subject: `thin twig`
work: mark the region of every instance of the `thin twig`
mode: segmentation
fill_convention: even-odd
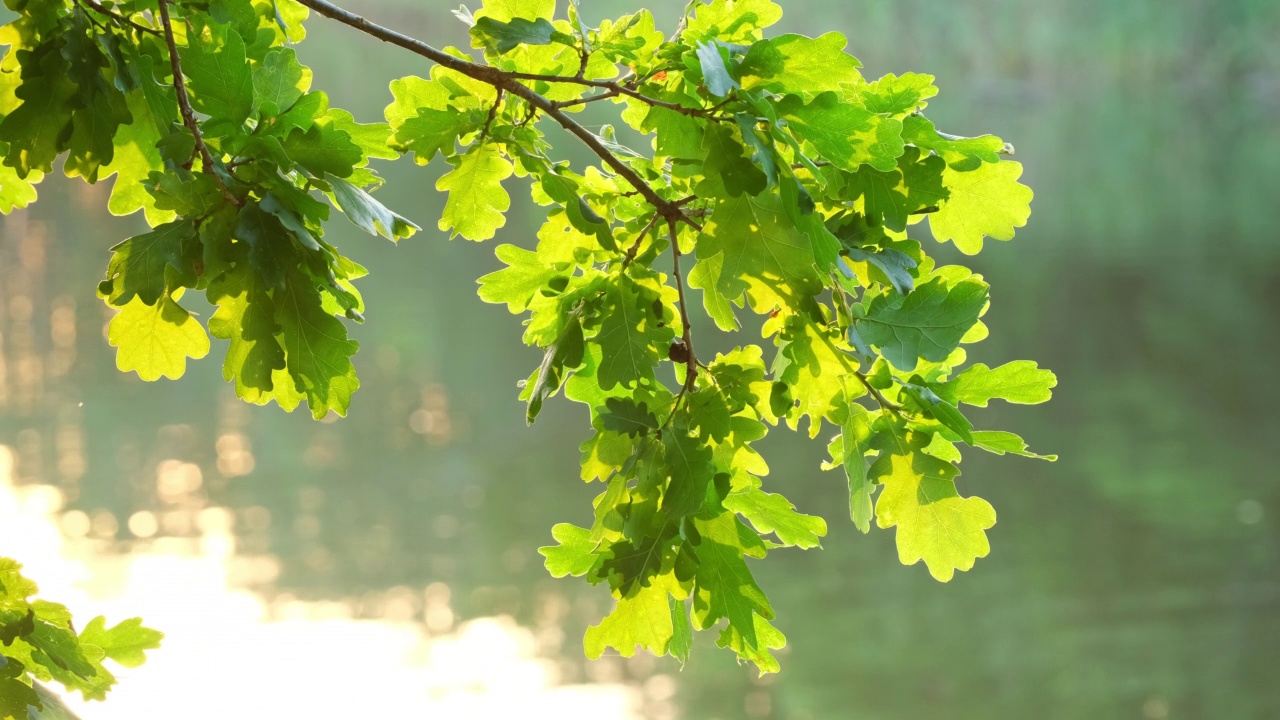
[[[495,100],[490,108],[484,125],[480,132],[477,142],[483,143],[489,132],[491,126],[497,114],[498,110],[502,103],[503,97],[503,91],[500,87],[497,91]]]
[[[566,101],[558,101],[553,104],[558,108],[563,108],[577,106],[599,101],[619,96],[617,91],[610,90],[603,93],[592,96]]]
[[[635,241],[628,250],[621,266],[621,270],[625,271],[628,266],[633,262],[641,245],[650,232],[656,225],[662,216],[655,213],[642,230]]]
[[[73,0],[75,5],[77,6],[84,15],[86,19],[101,31],[109,33],[110,31],[106,25],[91,15],[86,11],[87,7],[82,4],[80,0]]]
[[[139,31],[153,35],[158,37],[162,35],[162,32],[153,28],[143,25],[127,17],[114,12],[102,5],[96,0],[76,0],[77,4],[86,6],[101,14],[106,16],[117,22],[123,23]]]
[[[215,170],[214,160],[206,145],[187,92],[178,52],[172,29],[168,6],[170,0],[158,0],[159,13],[161,18],[164,36],[168,47],[174,87],[184,124],[193,135],[196,150],[200,153],[203,171],[215,179],[223,195],[229,202],[238,207],[244,204],[232,194]]]
[[[680,307],[683,334],[682,339],[688,354],[686,362],[686,375],[684,386],[687,391],[696,381],[698,363],[692,340],[691,328],[684,288],[683,278],[680,266],[681,251],[679,247],[678,228],[677,223],[673,220],[668,221],[673,261],[673,273],[677,288]]]
[[[686,383],[675,397],[671,411],[660,427],[657,429],[656,434],[660,435],[670,424],[678,413],[682,402],[689,390],[689,385]]]
[[[876,388],[871,384],[868,377],[860,371],[855,370],[851,373],[856,376],[866,388],[881,407],[890,411],[899,418],[903,418],[902,407],[890,401]]]
[[[517,81],[527,74],[514,73],[464,60],[344,9],[324,0],[298,0],[298,2],[322,15],[360,31],[382,41],[398,46],[450,69],[521,98],[543,112],[580,140],[606,164],[634,188],[653,206],[664,219],[695,224],[673,203],[664,198],[632,169],[605,146],[600,139],[555,106],[553,102]],[[523,79],[549,80],[601,86],[597,81],[551,78],[533,75]]]
[[[539,75],[535,73],[509,72],[504,74],[515,80],[570,84],[603,89],[614,93],[628,96],[651,106],[667,109],[693,117],[698,117],[717,122],[727,122],[729,118],[714,115],[709,109],[691,107],[650,97],[636,90],[628,84],[612,81],[591,80],[570,76]]]
[[[671,38],[672,42],[676,41],[682,34],[686,28],[688,21],[692,15],[695,7],[698,3],[698,0],[689,0],[684,9],[681,19],[674,32]]]

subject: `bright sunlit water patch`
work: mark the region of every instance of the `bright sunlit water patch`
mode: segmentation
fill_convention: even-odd
[[[419,623],[351,619],[347,604],[287,600],[269,604],[253,593],[230,586],[235,543],[225,524],[217,522],[218,510],[206,510],[200,540],[159,540],[123,555],[94,540],[66,540],[57,515],[64,502],[60,490],[49,486],[14,487],[12,480],[13,453],[0,445],[0,554],[15,557],[40,587],[40,596],[68,605],[81,625],[100,613],[113,623],[136,615],[167,634],[161,650],[150,653],[147,664],[135,670],[112,667],[121,681],[106,702],[86,703],[71,695],[66,702],[86,720],[215,719],[380,717],[429,718],[550,718],[606,720],[640,717],[640,691],[622,684],[559,685],[555,663],[537,656],[533,633],[505,617],[472,620],[445,634],[430,633]],[[427,590],[439,597],[439,585]]]

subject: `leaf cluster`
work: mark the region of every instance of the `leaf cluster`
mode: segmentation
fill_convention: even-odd
[[[12,559],[0,557],[0,720],[34,717],[46,709],[37,682],[57,681],[69,691],[80,691],[86,700],[102,700],[117,680],[103,664],[108,659],[130,669],[144,663],[146,651],[158,648],[164,634],[141,625],[140,618],[129,619],[109,628],[104,617],[96,617],[77,633],[69,609],[57,603],[32,598],[38,591],[37,585],[21,574],[21,565]]]
[[[937,92],[932,76],[913,73],[866,79],[840,33],[765,35],[783,12],[772,0],[692,1],[675,33],[663,33],[647,10],[592,25],[572,2],[559,18],[554,0],[488,0],[474,13],[460,9],[471,46],[438,50],[320,0],[127,0],[112,5],[30,0],[0,38],[11,46],[2,67],[19,80],[0,95],[0,209],[25,205],[59,156],[65,173],[92,181],[117,175],[109,207],[120,214],[142,210],[153,229],[116,246],[98,294],[118,312],[108,332],[120,367],[149,380],[181,376],[187,360],[208,354],[209,334],[227,342],[223,374],[245,401],[344,414],[358,385],[344,321],[362,321],[364,305],[352,282],[366,271],[323,238],[332,208],[369,233],[399,240],[419,229],[370,195],[380,182],[369,161],[404,156],[446,167],[434,187],[448,196],[437,227],[452,237],[488,241],[505,225],[511,177],[528,178],[546,222],[527,242],[496,247],[504,268],[480,278],[480,298],[526,316],[523,340],[543,355],[519,389],[529,423],[557,393],[588,407],[592,434],[582,445],[582,479],[603,484],[588,524],[556,526],[546,554],[549,571],[609,587],[618,606],[585,636],[586,654],[650,652],[688,659],[693,630],[717,630],[719,644],[768,673],[785,638],[747,563],[778,547],[816,548],[827,524],[763,488],[768,466],[754,446],[776,425],[831,433],[828,468],[844,467],[855,526],[895,528],[900,559],[946,581],[987,554],[994,509],[956,488],[962,446],[1035,457],[1012,432],[976,430],[961,408],[990,402],[1043,403],[1057,379],[1031,362],[968,366],[965,346],[987,337],[988,283],[964,266],[937,266],[922,231],[973,255],[987,238],[1009,240],[1028,218],[1031,195],[1009,145],[995,136],[961,137],[940,132],[923,113]],[[363,124],[330,104],[287,43],[301,41],[307,8],[435,62],[429,74],[395,79],[383,122]],[[721,332],[737,332],[746,311],[763,317],[763,342],[701,358],[694,339],[697,290],[702,311]],[[558,157],[546,127],[558,126],[597,155],[600,163],[577,167]],[[626,134],[609,125],[590,130],[573,118],[592,103],[613,106]],[[218,309],[205,326],[179,304],[186,290],[202,291]],[[645,138],[637,148],[622,144],[622,135]]]

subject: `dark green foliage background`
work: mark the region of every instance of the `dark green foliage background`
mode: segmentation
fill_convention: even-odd
[[[938,126],[962,133],[990,131],[1015,142],[1037,198],[1032,225],[971,261],[1003,298],[985,319],[995,332],[972,356],[988,364],[1030,355],[1059,374],[1056,402],[1030,413],[996,407],[977,414],[987,427],[1016,426],[1031,444],[1063,455],[1056,465],[976,456],[965,459],[972,490],[1000,508],[989,559],[945,587],[897,563],[890,532],[859,536],[848,523],[834,522],[821,550],[754,564],[792,643],[783,674],[761,687],[704,639],[679,681],[684,716],[736,718],[769,706],[763,717],[1132,718],[1165,704],[1171,717],[1271,717],[1280,710],[1268,675],[1280,658],[1280,489],[1273,466],[1277,390],[1266,360],[1280,350],[1280,254],[1270,210],[1279,194],[1280,138],[1274,119],[1280,108],[1279,10],[1265,0],[1148,2],[845,3],[790,2],[780,31],[840,30],[871,74],[916,70],[936,74],[944,95],[930,107]],[[0,225],[0,296],[30,295],[38,320],[62,294],[78,297],[78,362],[71,378],[50,378],[31,405],[9,404],[0,415],[0,442],[18,446],[23,479],[57,483],[54,432],[68,423],[84,427],[88,467],[75,508],[150,509],[154,462],[173,456],[203,464],[212,501],[240,508],[262,504],[274,513],[267,546],[285,561],[278,588],[311,597],[342,597],[404,584],[448,581],[463,615],[509,612],[531,622],[542,592],[593,598],[564,618],[566,664],[579,664],[578,633],[604,610],[601,592],[546,578],[535,549],[567,511],[584,513],[595,489],[574,485],[581,408],[550,402],[539,425],[526,430],[512,387],[538,359],[516,341],[517,323],[504,309],[474,300],[473,278],[500,266],[487,249],[444,240],[432,227],[444,198],[430,187],[434,176],[402,161],[379,198],[429,229],[395,247],[334,223],[334,238],[377,274],[363,288],[375,322],[353,329],[363,385],[349,418],[332,425],[233,404],[216,362],[194,363],[182,382],[146,385],[119,373],[100,334],[101,309],[84,291],[99,278],[108,245],[142,228],[139,220],[105,219],[103,191],[49,179],[28,218],[48,225],[47,266],[39,276],[23,276],[14,218]],[[300,53],[339,105],[370,121],[387,101],[386,81],[404,73],[403,57],[315,20]],[[846,497],[839,477],[816,470],[820,446],[779,432],[763,449],[799,510],[840,518]],[[247,417],[258,465],[249,477],[219,482],[213,469],[213,441],[230,416]],[[456,40],[460,28],[408,1],[351,4],[430,42]],[[455,440],[429,447],[408,427],[425,383],[440,383],[448,395]],[[302,495],[314,488],[326,494],[318,539],[302,539],[292,531]],[[541,215],[513,188],[516,201],[499,241],[520,243]],[[337,459],[323,468],[305,460],[311,447],[325,447]],[[459,531],[444,539],[434,530],[443,514],[458,519]],[[1240,523],[1244,501],[1261,503],[1261,522]],[[659,19],[674,17],[676,3],[653,3]],[[601,2],[601,16],[630,9],[624,2]],[[319,546],[331,562],[308,563]]]

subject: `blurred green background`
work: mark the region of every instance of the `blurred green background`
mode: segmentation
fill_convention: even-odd
[[[971,351],[974,362],[1035,358],[1061,379],[1052,404],[1036,408],[991,407],[977,418],[984,427],[1021,429],[1035,451],[1060,453],[1058,464],[975,455],[964,461],[963,491],[989,499],[999,511],[990,556],[946,586],[897,561],[891,532],[856,533],[848,521],[842,477],[818,470],[825,444],[776,432],[763,449],[774,471],[767,484],[832,526],[823,550],[780,552],[753,566],[789,639],[781,675],[760,680],[703,636],[677,680],[674,708],[679,717],[805,719],[1280,718],[1280,490],[1275,359],[1280,351],[1280,57],[1280,5],[1273,0],[978,0],[969,2],[790,0],[779,32],[845,32],[869,76],[906,71],[933,73],[942,92],[928,110],[940,129],[959,134],[994,133],[1013,143],[1036,195],[1030,226],[968,262],[992,283],[991,338]],[[369,322],[353,329],[362,384],[348,419],[325,422],[241,404],[220,377],[220,346],[179,381],[148,385],[117,372],[102,331],[108,313],[93,294],[112,245],[141,227],[141,219],[106,216],[105,188],[49,179],[35,208],[0,221],[0,442],[15,447],[20,481],[61,485],[76,510],[119,518],[168,507],[156,490],[156,465],[167,458],[196,463],[205,471],[197,502],[233,508],[241,551],[278,556],[280,576],[257,590],[315,599],[369,598],[393,588],[446,583],[462,618],[504,613],[541,628],[539,651],[559,660],[568,682],[618,678],[633,682],[678,669],[673,660],[583,662],[579,637],[610,605],[605,590],[547,577],[536,552],[555,522],[587,523],[596,488],[577,481],[577,445],[588,432],[585,411],[554,401],[534,428],[525,428],[516,388],[540,356],[519,344],[520,320],[475,298],[475,278],[500,266],[488,246],[448,240],[434,228],[444,198],[432,188],[440,166],[384,165],[382,200],[427,229],[396,247],[335,220],[329,237],[372,272],[363,283]],[[319,19],[298,52],[316,71],[316,85],[365,122],[380,118],[390,78],[428,72],[420,60]],[[351,0],[347,6],[438,45],[465,43],[466,34],[445,3]],[[521,185],[499,241],[532,247],[539,214]],[[591,22],[633,10],[631,2],[582,0]],[[648,3],[664,28],[673,27],[682,1]],[[933,246],[944,260],[965,261],[950,247]],[[587,159],[563,142],[565,157]]]

